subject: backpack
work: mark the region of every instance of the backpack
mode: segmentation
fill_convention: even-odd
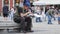
[[[15,14],[13,16],[13,21],[16,23],[20,23],[21,21],[21,19],[20,16],[21,18],[20,13],[19,11],[22,11],[21,9],[23,8],[19,7]],[[21,10],[19,10],[19,9],[20,9]]]
[[[21,22],[20,18],[21,17],[15,14],[14,14],[13,18],[14,16],[13,21],[16,23],[20,23]]]

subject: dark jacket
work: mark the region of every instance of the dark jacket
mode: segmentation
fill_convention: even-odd
[[[8,14],[8,6],[4,6],[3,8],[3,12],[4,14]]]

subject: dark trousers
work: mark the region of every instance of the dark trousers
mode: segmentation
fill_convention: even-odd
[[[19,31],[25,30],[26,25],[25,24],[25,18],[23,17],[17,17],[15,18],[14,19],[14,20],[18,25],[19,28],[15,28]]]
[[[20,23],[20,30],[27,30],[25,31],[31,30],[32,25],[32,21],[30,17],[27,17],[23,18],[25,17],[20,17],[21,22]]]
[[[20,17],[20,23],[18,24],[20,24],[19,28],[20,26],[19,30],[25,30],[26,25],[25,24],[25,18],[24,17]]]
[[[31,30],[32,25],[32,21],[30,17],[26,17],[25,20],[26,23],[27,21],[27,25],[25,29],[26,31]]]

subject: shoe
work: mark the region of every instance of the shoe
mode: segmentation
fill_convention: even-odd
[[[23,33],[26,33],[26,31],[23,31]]]
[[[41,22],[43,21],[38,21]]]
[[[26,31],[21,31],[21,33],[26,33]]]
[[[53,23],[49,23],[47,24],[51,24]]]

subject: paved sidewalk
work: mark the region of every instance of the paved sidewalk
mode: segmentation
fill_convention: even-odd
[[[54,24],[47,24],[47,21],[41,22],[36,23],[35,20],[36,19],[31,19],[33,20],[32,23],[33,25],[32,30],[34,30],[34,32],[30,33],[8,33],[5,29],[4,31],[0,31],[0,34],[60,34],[60,24],[59,26],[57,19],[56,21],[52,20],[52,23]]]

